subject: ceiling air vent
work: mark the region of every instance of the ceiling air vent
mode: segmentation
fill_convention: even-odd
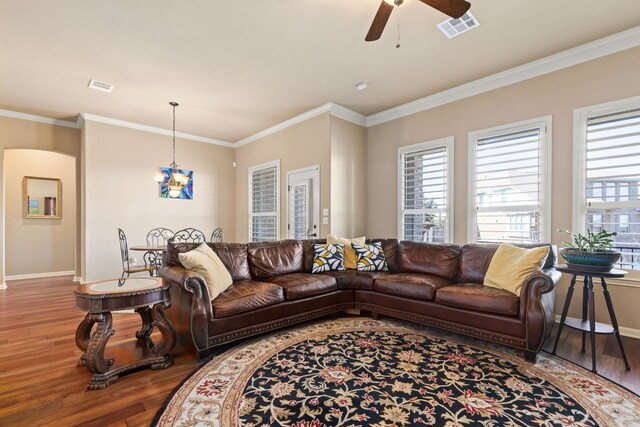
[[[111,93],[114,87],[114,86],[108,83],[103,82],[95,80],[96,79],[91,79],[87,87],[97,90],[106,92]]]
[[[470,12],[466,12],[462,17],[456,19],[454,18],[449,19],[438,24],[437,27],[450,39],[455,37],[476,27],[480,25],[476,18]]]

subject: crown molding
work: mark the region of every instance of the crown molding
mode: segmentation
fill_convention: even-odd
[[[81,113],[80,115],[84,121],[91,122],[96,122],[126,128],[152,133],[169,136],[173,135],[172,130],[117,119],[86,113]],[[189,140],[227,147],[232,148],[237,145],[229,142],[201,136],[180,132],[176,132],[176,137]]]
[[[366,126],[370,127],[466,98],[540,76],[552,72],[635,47],[640,46],[640,25],[628,30],[551,55],[465,84],[371,115],[367,117]]]
[[[350,109],[338,104],[330,103],[330,112],[332,116],[342,119],[363,127],[366,127],[367,117]]]
[[[275,133],[322,114],[330,111],[331,102],[306,112],[280,123],[256,133],[240,140],[235,145],[236,147],[240,147]]]
[[[364,127],[366,126],[366,116],[333,102],[330,102],[325,104],[261,131],[238,141],[234,146],[240,147],[270,135],[327,112],[334,116]]]
[[[46,117],[42,116],[18,112],[4,109],[0,109],[0,116],[22,120],[25,120],[40,123],[59,126],[77,129],[81,129],[81,123],[77,122],[79,121],[74,122]]]

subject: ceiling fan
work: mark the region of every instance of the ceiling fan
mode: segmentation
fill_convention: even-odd
[[[366,36],[365,41],[374,41],[379,39],[395,6],[399,6],[403,4],[405,0],[382,0],[379,8],[375,16],[371,26]],[[464,0],[419,0],[422,2],[440,11],[453,18],[460,18],[470,8],[471,4]]]

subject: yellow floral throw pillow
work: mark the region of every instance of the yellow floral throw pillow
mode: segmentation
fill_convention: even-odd
[[[340,244],[314,244],[314,260],[312,268],[312,273],[319,273],[331,271],[341,271],[345,270],[344,261],[344,245]]]
[[[380,242],[376,242],[369,245],[361,245],[353,243],[352,246],[357,256],[357,271],[388,271],[388,267],[386,263],[385,255]]]

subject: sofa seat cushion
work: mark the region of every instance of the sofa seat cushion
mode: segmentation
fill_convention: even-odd
[[[474,283],[461,283],[443,288],[437,290],[435,301],[441,304],[467,309],[512,316],[517,316],[519,312],[519,306],[520,302],[519,298],[507,291],[502,289],[490,287]]]
[[[336,278],[323,274],[292,273],[269,278],[266,280],[283,288],[285,300],[295,300],[321,294],[328,292],[337,290]]]
[[[234,283],[211,302],[215,318],[220,318],[257,309],[279,303],[284,301],[284,292],[281,287],[271,283],[261,282],[250,280],[242,280]]]
[[[364,272],[353,270],[349,270],[345,271],[334,271],[323,273],[324,274],[332,276],[336,279],[338,289],[343,290],[355,289],[364,290],[373,290],[374,280],[389,275],[389,272]]]
[[[395,274],[389,274],[375,279],[374,284],[374,290],[382,293],[424,300],[433,300],[436,294],[436,290],[451,285],[450,281],[444,278],[434,275],[414,273],[397,273]]]

